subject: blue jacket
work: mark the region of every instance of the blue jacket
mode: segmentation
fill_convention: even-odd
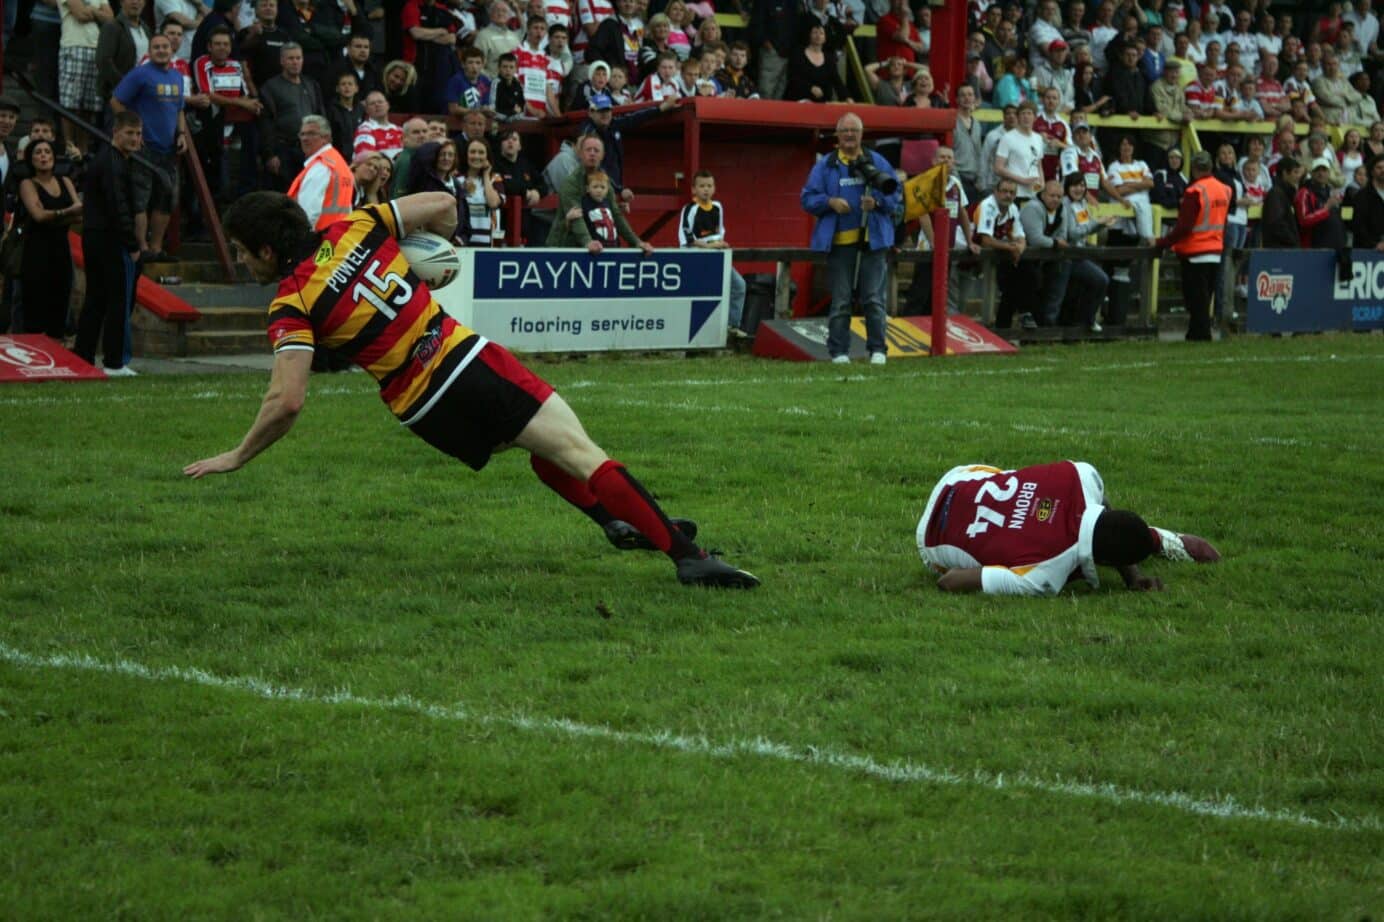
[[[840,230],[847,230],[860,225],[863,213],[859,206],[865,187],[864,180],[850,171],[833,152],[819,158],[799,196],[803,209],[817,218],[810,245],[814,251],[827,252],[831,250],[833,237]],[[894,244],[893,216],[902,204],[902,188],[887,196],[878,189],[871,189],[877,207],[867,215],[869,246],[873,251],[890,247]],[[862,156],[869,156],[877,169],[892,178],[895,174],[894,169],[879,153],[862,148]],[[845,215],[838,215],[827,205],[828,199],[839,196],[851,204],[852,211]]]

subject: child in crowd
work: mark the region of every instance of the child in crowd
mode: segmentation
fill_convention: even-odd
[[[490,108],[492,101],[492,79],[482,72],[485,56],[479,48],[469,47],[461,52],[462,64],[462,71],[451,78],[447,87],[448,111],[455,116],[459,116],[468,110]]]
[[[603,61],[596,61],[588,67],[588,75],[586,80],[577,87],[574,93],[570,108],[572,110],[584,110],[589,109],[590,98],[600,94],[608,94],[608,88],[611,72],[610,65]]]
[[[679,224],[679,245],[684,248],[723,249],[729,248],[726,236],[723,207],[715,200],[716,188],[714,176],[709,170],[702,169],[693,176],[693,201],[682,208]],[[728,323],[731,336],[743,336],[742,324],[746,285],[743,277],[731,267]]]
[[[610,196],[611,184],[609,176],[600,170],[588,175],[586,182],[586,189],[580,204],[568,212],[567,217],[578,243],[594,254],[599,253],[605,248],[617,246],[622,239],[631,246],[639,248],[647,254],[652,253],[653,247],[635,234],[624,215],[623,209],[612,203]]]
[[[622,65],[615,65],[610,71],[607,93],[610,95],[615,106],[627,105],[634,101],[629,86],[629,73],[626,67]]]
[[[517,57],[512,53],[505,53],[498,58],[498,76],[493,88],[494,108],[499,119],[510,120],[523,117],[526,107],[522,84],[517,77]]]
[[[678,99],[681,95],[677,86],[678,58],[671,50],[657,54],[655,71],[645,79],[634,96],[635,102],[661,102],[667,98]]]
[[[681,62],[681,73],[677,79],[676,84],[680,96],[693,96],[697,94],[696,84],[700,74],[701,63],[696,57],[689,56],[686,60]]]

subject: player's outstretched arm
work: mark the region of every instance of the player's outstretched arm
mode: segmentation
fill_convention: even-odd
[[[974,567],[972,568],[954,568],[949,570],[938,579],[938,588],[944,591],[951,592],[982,591],[982,568]]]
[[[448,192],[427,192],[404,196],[394,200],[392,204],[396,209],[402,224],[401,237],[420,229],[429,231],[450,240],[457,229],[457,199]]]
[[[270,385],[254,424],[236,448],[216,456],[188,464],[183,470],[185,475],[198,479],[209,474],[228,473],[237,470],[288,432],[294,424],[304,404],[313,355],[312,349],[296,349],[278,353],[272,371]]]
[[[1115,568],[1120,574],[1127,588],[1134,591],[1160,591],[1164,590],[1164,585],[1159,577],[1143,575],[1137,564]]]

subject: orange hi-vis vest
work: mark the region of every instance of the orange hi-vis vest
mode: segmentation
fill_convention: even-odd
[[[323,230],[333,224],[346,218],[353,208],[354,190],[354,177],[348,164],[335,148],[328,144],[310,158],[313,162],[300,171],[288,191],[288,196],[296,201],[298,192],[311,167],[321,163],[330,173],[322,205],[322,210],[313,230]]]
[[[1199,206],[1195,225],[1188,235],[1173,243],[1171,248],[1181,259],[1214,253],[1220,254],[1224,247],[1224,230],[1231,200],[1231,192],[1223,183],[1209,175],[1197,180],[1188,186],[1185,195],[1199,197]]]

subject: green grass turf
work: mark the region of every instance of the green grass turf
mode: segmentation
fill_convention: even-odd
[[[1384,728],[1381,724],[1384,337],[1327,336],[1205,345],[1129,344],[847,369],[722,358],[538,363],[606,449],[629,465],[673,514],[697,518],[707,543],[765,579],[755,594],[686,590],[659,555],[620,553],[534,479],[522,454],[501,455],[477,476],[398,428],[361,375],[317,377],[296,431],[240,473],[194,483],[180,477],[182,464],[233,446],[253,418],[265,382],[246,377],[168,378],[0,390],[0,916],[5,918],[939,918],[1356,919],[1384,912]],[[1226,556],[1218,567],[1152,563],[1168,591],[1144,596],[1106,584],[1045,601],[942,596],[917,560],[913,529],[935,479],[956,463],[1029,464],[1065,457],[1090,460],[1103,474],[1111,500],[1163,525],[1207,535]]]

